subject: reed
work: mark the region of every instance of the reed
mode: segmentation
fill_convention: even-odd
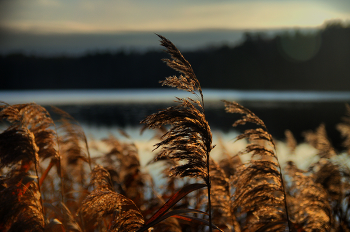
[[[192,97],[176,99],[174,105],[146,117],[143,121],[145,128],[156,129],[155,156],[147,165],[163,162],[164,188],[156,188],[152,177],[141,165],[139,151],[134,143],[122,141],[112,134],[101,141],[108,149],[101,150],[91,145],[79,123],[67,113],[56,108],[49,110],[34,103],[10,105],[2,102],[0,106],[0,120],[3,124],[0,133],[0,231],[37,231],[50,232],[77,231],[81,232],[110,231],[138,232],[149,231],[233,231],[237,232],[270,231],[326,231],[337,232],[350,231],[350,166],[349,162],[350,108],[347,104],[345,116],[337,127],[344,139],[344,151],[336,151],[327,135],[326,127],[322,124],[314,131],[304,132],[305,141],[317,151],[312,163],[304,171],[291,161],[284,166],[279,163],[275,141],[262,120],[247,108],[235,102],[224,101],[223,110],[242,116],[232,124],[239,129],[245,125],[244,131],[235,139],[248,141],[244,149],[233,155],[221,139],[219,145],[222,149],[222,158],[214,161],[209,153],[213,150],[212,133],[205,114],[204,97],[200,84],[190,64],[169,40],[159,35],[162,45],[171,58],[162,60],[171,68],[179,71],[180,75],[166,78],[160,84],[188,91]],[[291,131],[286,131],[286,141],[292,154],[297,151],[298,145]],[[90,149],[96,149],[98,156],[90,158]],[[241,155],[250,155],[249,161],[242,161]],[[132,139],[125,132],[119,131],[122,136]]]
[[[169,77],[160,82],[165,85],[187,91],[195,95],[199,92],[200,100],[194,100],[191,98],[183,99],[177,98],[178,105],[171,107],[149,116],[141,122],[146,124],[148,128],[154,129],[159,128],[165,125],[171,125],[171,129],[162,136],[162,141],[156,144],[156,149],[162,147],[162,151],[156,155],[155,160],[171,159],[176,161],[185,160],[186,164],[178,164],[169,170],[170,176],[202,178],[207,186],[208,192],[208,208],[210,231],[212,231],[211,198],[210,189],[211,191],[210,168],[210,152],[213,148],[212,143],[212,134],[204,113],[204,102],[202,90],[191,66],[188,61],[184,58],[179,50],[168,40],[164,37],[158,35],[161,39],[161,45],[166,48],[172,59],[163,59],[169,67],[173,68],[181,73],[180,77],[174,76]]]

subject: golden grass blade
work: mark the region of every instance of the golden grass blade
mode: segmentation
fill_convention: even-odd
[[[136,228],[140,225],[144,225],[143,217],[138,208],[133,201],[118,193],[112,191],[110,176],[107,170],[100,166],[96,166],[93,171],[90,185],[94,185],[95,189],[85,198],[78,210],[78,214],[82,216],[83,220],[92,227],[95,228],[104,220],[109,220],[110,222],[111,231],[123,231],[127,229]]]
[[[249,153],[252,154],[251,158],[260,158],[260,160],[252,160],[248,163],[238,167],[233,178],[234,193],[232,197],[234,211],[240,212],[239,218],[243,214],[247,214],[243,227],[244,230],[255,231],[267,227],[265,231],[285,231],[285,223],[271,226],[267,226],[271,221],[285,221],[288,226],[290,232],[292,229],[288,209],[281,170],[275,151],[275,144],[271,135],[268,131],[263,121],[252,112],[239,104],[235,102],[224,101],[226,112],[231,113],[238,113],[243,115],[242,118],[236,121],[232,126],[244,125],[248,122],[255,124],[261,128],[248,129],[236,138],[236,140],[247,139],[251,142],[244,150],[238,153],[238,155]]]
[[[330,231],[332,222],[331,219],[331,207],[328,200],[328,196],[322,185],[314,182],[311,176],[305,175],[305,172],[298,169],[293,162],[289,162],[286,170],[288,174],[293,180],[292,185],[293,193],[292,197],[296,200],[290,202],[296,202],[291,208],[292,214],[294,218],[295,223],[302,226],[305,231],[318,231],[323,232]]]
[[[58,155],[56,150],[57,144],[56,138],[57,138],[56,132],[50,127],[54,127],[54,123],[50,116],[48,112],[45,108],[34,103],[10,105],[0,105],[0,121],[6,120],[10,123],[12,127],[15,127],[19,130],[26,128],[28,130],[33,134],[35,144],[38,148],[38,154],[40,158],[44,159],[57,156]]]
[[[93,185],[95,189],[104,189],[113,191],[113,185],[110,176],[109,172],[101,166],[99,165],[97,165],[92,171],[90,185]]]
[[[178,71],[184,75],[179,77],[173,76],[165,79],[167,80],[161,81],[162,85],[166,85],[191,92],[191,93],[195,94],[195,91],[199,91],[201,98],[203,104],[203,96],[201,87],[199,82],[189,62],[185,59],[181,53],[171,41],[162,36],[157,34],[157,36],[161,38],[161,45],[167,49],[166,52],[170,54],[172,59],[162,59],[166,64],[173,69]]]
[[[42,212],[42,208],[40,200],[40,195],[37,184],[33,180],[37,178],[26,178],[26,174],[21,173],[5,180],[5,186],[0,192],[1,199],[0,200],[0,229],[3,231],[44,231],[44,216]]]
[[[176,166],[170,170],[171,175],[183,177],[187,176],[207,178],[208,174],[206,168],[206,161],[208,154],[212,148],[212,137],[209,125],[202,113],[197,109],[186,99],[180,99],[181,104],[177,106],[167,108],[167,109],[151,115],[141,122],[146,124],[150,128],[157,128],[167,124],[173,125],[171,129],[163,135],[161,142],[156,144],[156,149],[162,147],[161,151],[156,156],[155,160],[159,160],[166,158],[177,160],[187,160],[186,164]]]

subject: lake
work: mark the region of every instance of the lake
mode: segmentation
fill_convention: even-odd
[[[250,109],[264,121],[272,135],[277,138],[283,138],[285,129],[289,129],[294,133],[298,140],[302,139],[301,133],[306,130],[314,130],[320,123],[325,123],[330,136],[338,146],[339,134],[334,127],[345,114],[345,104],[350,102],[350,91],[344,92],[288,91],[248,91],[203,89],[206,117],[212,129],[228,132],[232,129],[231,124],[240,116],[226,113],[225,114],[223,100],[235,101]],[[54,105],[68,112],[81,123],[85,125],[100,127],[110,127],[115,126],[123,128],[129,128],[140,127],[139,122],[147,116],[167,107],[174,105],[175,96],[197,98],[188,92],[166,88],[160,89],[86,90],[47,90],[25,91],[0,91],[0,100],[12,104],[31,102],[46,106]]]
[[[99,140],[107,137],[111,133],[119,138],[136,144],[139,150],[141,162],[143,166],[151,160],[153,145],[159,140],[153,139],[154,131],[146,130],[141,136],[140,132],[141,128],[140,121],[149,115],[167,107],[174,105],[175,96],[197,98],[188,92],[166,88],[161,89],[105,90],[74,90],[0,91],[0,100],[12,104],[35,102],[46,107],[50,110],[50,105],[63,109],[74,117],[82,126],[90,142],[96,140],[101,150],[106,149]],[[218,144],[223,141],[227,149],[233,154],[244,148],[246,142],[233,143],[239,131],[231,126],[234,121],[238,119],[239,115],[225,113],[223,99],[230,101],[235,101],[250,109],[264,121],[269,131],[277,140],[284,141],[284,133],[286,129],[290,129],[299,142],[303,141],[302,131],[315,130],[321,123],[325,123],[328,135],[334,146],[338,149],[342,149],[340,135],[335,126],[345,114],[346,109],[345,104],[350,102],[350,92],[319,92],[297,91],[248,91],[203,89],[205,104],[205,114],[213,133],[213,143]],[[317,152],[309,146],[301,145],[293,157],[288,156],[289,152],[284,143],[280,142],[277,145],[277,152],[281,163],[292,158],[295,162],[299,161],[299,167],[305,167],[312,162]],[[121,128],[130,135],[130,139],[123,138],[118,132]],[[221,149],[219,145],[212,153],[213,158],[221,155]],[[91,149],[92,156],[98,156],[102,150],[96,151]],[[156,169],[152,168],[151,173],[156,176]],[[241,132],[245,128],[239,128]]]

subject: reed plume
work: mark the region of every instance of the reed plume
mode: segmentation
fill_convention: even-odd
[[[42,196],[40,186],[43,180],[39,180],[39,175],[40,161],[48,158],[57,159],[58,155],[56,149],[57,143],[57,137],[55,131],[51,129],[54,124],[48,112],[45,108],[34,103],[10,105],[2,102],[0,106],[0,121],[6,121],[11,125],[0,134],[0,168],[6,167],[11,168],[10,175],[7,186],[2,190],[2,194],[6,195],[7,191],[11,191],[12,196],[5,197],[1,199],[1,205],[5,205],[10,201],[14,206],[11,213],[17,213],[16,217],[12,219],[12,226],[13,230],[24,230],[26,226],[30,225],[39,231],[43,230],[44,224],[43,218],[44,212],[42,201]],[[33,163],[36,175],[37,184],[29,183],[23,184],[22,178],[28,179],[28,172],[31,168]],[[9,210],[9,208],[4,207],[4,210]],[[31,231],[31,228],[26,229]]]
[[[91,171],[91,162],[89,149],[86,136],[83,129],[77,121],[70,115],[66,112],[56,107],[52,107],[52,110],[57,118],[58,115],[59,119],[55,121],[56,125],[56,129],[58,137],[60,157],[57,169],[61,179],[61,191],[62,197],[61,201],[71,210],[74,212],[78,209],[80,203],[87,194],[87,185],[88,187],[86,166],[88,163]],[[75,198],[74,194],[79,196],[76,201],[67,201],[67,199]]]
[[[306,132],[305,135],[306,141],[318,150],[318,156],[321,158],[316,162],[310,165],[309,170],[313,177],[314,182],[321,185],[326,192],[328,201],[331,206],[331,212],[330,217],[331,225],[331,229],[337,231],[349,231],[350,227],[349,219],[350,211],[349,196],[350,190],[350,170],[348,161],[338,156],[330,141],[326,133],[325,126],[326,125],[322,124],[316,129],[316,132]],[[349,130],[350,126],[350,108],[348,104],[346,104],[346,114],[343,118],[343,122],[336,125],[344,140],[343,144],[349,153],[349,141],[350,135]]]
[[[24,165],[28,166],[32,163],[37,162],[38,158],[38,148],[35,143],[33,134],[25,128],[19,128],[15,126],[11,126],[4,131],[0,135],[0,152],[1,156],[0,163],[0,168],[7,167],[11,167],[16,164],[20,162]]]
[[[199,82],[189,62],[185,59],[181,53],[171,41],[160,35],[157,36],[161,38],[161,46],[165,46],[167,54],[170,54],[172,59],[162,59],[168,66],[184,75],[167,77],[164,81],[160,81],[161,84],[173,87],[184,90],[193,93],[191,94],[196,94],[197,90],[200,94],[203,105],[203,96],[201,87]]]
[[[20,162],[25,172],[28,171],[32,163],[34,163],[36,172],[38,177],[39,160],[40,158],[43,160],[47,158],[57,158],[58,154],[56,150],[56,132],[50,128],[55,125],[49,114],[45,108],[34,103],[11,105],[4,103],[0,107],[0,121],[7,121],[11,125],[0,134],[0,168],[6,167],[10,167]],[[40,184],[39,186],[39,192],[40,190]]]
[[[107,228],[111,231],[134,231],[140,228],[144,223],[143,217],[134,202],[124,196],[113,191],[109,174],[107,170],[100,166],[96,166],[93,171],[90,185],[94,185],[95,189],[86,197],[79,208],[78,213],[82,215],[84,221],[89,222],[95,228],[102,223],[103,219],[107,219]]]
[[[110,134],[108,138],[107,138],[102,141],[110,147],[110,151],[103,155],[102,160],[105,168],[111,176],[113,184],[116,188],[116,192],[120,193],[133,201],[138,207],[142,207],[144,196],[144,189],[146,182],[145,178],[147,173],[141,173],[141,166],[139,158],[138,150],[135,144],[131,143],[123,142],[119,140],[114,136]]]
[[[44,231],[45,223],[40,198],[41,198],[38,186],[34,181],[36,178],[22,172],[18,173],[18,170],[12,170],[3,181],[3,188],[0,192],[1,199],[0,216],[0,231]]]
[[[113,191],[113,184],[109,173],[106,169],[99,165],[98,165],[92,170],[91,175],[90,185],[94,187],[94,189],[100,189],[109,190]]]
[[[230,180],[226,175],[223,169],[212,159],[210,161],[210,174],[212,186],[211,192],[212,196],[212,203],[213,223],[221,228],[225,228],[230,229],[230,231],[234,230],[236,232],[240,232],[240,227],[236,219],[232,206],[231,201]]]
[[[247,139],[252,142],[245,147],[247,148],[236,155],[251,153],[253,158],[249,163],[241,165],[233,177],[234,194],[232,196],[233,208],[238,210],[239,214],[238,217],[246,216],[245,226],[243,224],[243,230],[252,231],[262,230],[265,231],[284,231],[287,223],[290,231],[291,229],[282,175],[281,170],[275,151],[275,144],[272,137],[268,132],[264,122],[248,109],[235,102],[224,101],[226,112],[243,114],[242,118],[234,122],[233,126],[244,125],[248,123],[252,123],[260,127],[255,129],[246,129],[242,134],[238,136],[236,140]]]
[[[141,123],[145,123],[149,129],[159,128],[165,125],[171,125],[170,130],[162,136],[162,141],[155,145],[156,149],[161,147],[161,151],[155,156],[155,161],[165,158],[176,160],[182,160],[187,162],[184,164],[180,164],[170,169],[170,176],[191,177],[199,177],[204,180],[208,188],[209,221],[211,226],[210,178],[209,177],[209,154],[212,149],[212,134],[204,113],[204,103],[202,91],[200,84],[190,64],[172,42],[162,36],[158,35],[161,40],[161,45],[168,49],[165,51],[171,55],[171,59],[162,59],[168,66],[181,73],[180,77],[174,76],[168,77],[163,81],[161,81],[162,85],[173,87],[190,92],[195,95],[198,91],[200,95],[200,100],[194,100],[191,98],[183,99],[177,98],[178,106],[173,106],[146,117]]]
[[[289,202],[292,203],[291,208],[291,215],[293,215],[293,221],[297,228],[303,228],[304,231],[322,231],[326,232],[331,230],[332,218],[331,214],[332,212],[331,207],[328,200],[328,194],[324,189],[321,184],[317,183],[313,180],[311,176],[307,176],[304,171],[299,170],[291,160],[287,165],[286,170],[287,174],[292,178],[291,195],[292,199],[294,199]]]
[[[0,106],[0,121],[6,120],[12,125],[8,128],[13,131],[16,127],[20,134],[24,131],[33,141],[37,149],[38,156],[43,159],[45,159],[57,156],[56,146],[57,138],[56,132],[51,128],[54,127],[54,123],[49,114],[47,110],[43,107],[34,103],[21,104],[11,105],[4,103]]]
[[[338,231],[347,231],[349,225],[350,205],[348,204],[350,195],[349,196],[350,190],[350,170],[346,163],[347,162],[338,162],[334,160],[322,158],[320,160],[310,166],[309,169],[310,176],[312,177],[313,182],[317,184],[322,186],[323,190],[327,193],[327,199],[328,203],[331,207],[331,213],[329,214],[330,220],[331,229]]]
[[[66,112],[56,107],[52,107],[54,113],[58,114],[60,116],[60,120],[56,121],[57,127],[57,132],[59,135],[59,142],[61,153],[67,161],[67,165],[75,165],[79,163],[79,159],[89,164],[91,171],[91,162],[89,149],[86,136],[83,129],[77,121],[70,115]]]
[[[179,99],[180,105],[172,107],[149,116],[142,122],[147,124],[150,128],[155,128],[164,124],[169,124],[173,127],[162,137],[162,141],[156,144],[156,149],[162,147],[161,151],[154,160],[159,160],[166,158],[177,160],[187,160],[186,164],[176,166],[169,171],[171,175],[183,177],[187,176],[194,177],[200,177],[207,181],[209,175],[207,169],[206,159],[211,149],[212,149],[211,144],[212,140],[209,126],[202,112],[195,108],[191,101],[184,99]]]
[[[297,145],[297,142],[293,134],[290,130],[285,130],[286,143],[288,148],[289,148],[292,154],[294,153]]]
[[[336,153],[327,135],[326,130],[325,124],[321,124],[316,130],[315,132],[311,131],[308,131],[304,132],[304,136],[306,141],[307,142],[311,145],[318,150],[318,156],[322,158],[330,158],[336,155]]]
[[[342,182],[343,176],[345,177],[347,174],[340,166],[331,162],[330,160],[326,159],[321,159],[310,167],[314,173],[314,179],[315,183],[320,183],[327,192],[330,198],[329,200],[334,204],[341,204],[342,193],[343,189]]]

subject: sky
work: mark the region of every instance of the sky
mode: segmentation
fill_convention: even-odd
[[[350,22],[350,0],[344,0],[207,0],[86,0],[0,0],[0,31],[3,38],[0,42],[0,52],[6,48],[14,49],[24,43],[33,47],[35,43],[24,42],[18,35],[42,36],[53,35],[61,36],[74,35],[109,35],[133,33],[191,32],[205,30],[267,30],[285,28],[313,28],[322,26],[325,21],[337,19]],[[28,37],[28,41],[41,41],[39,37],[32,38]],[[131,42],[127,38],[125,44]]]

